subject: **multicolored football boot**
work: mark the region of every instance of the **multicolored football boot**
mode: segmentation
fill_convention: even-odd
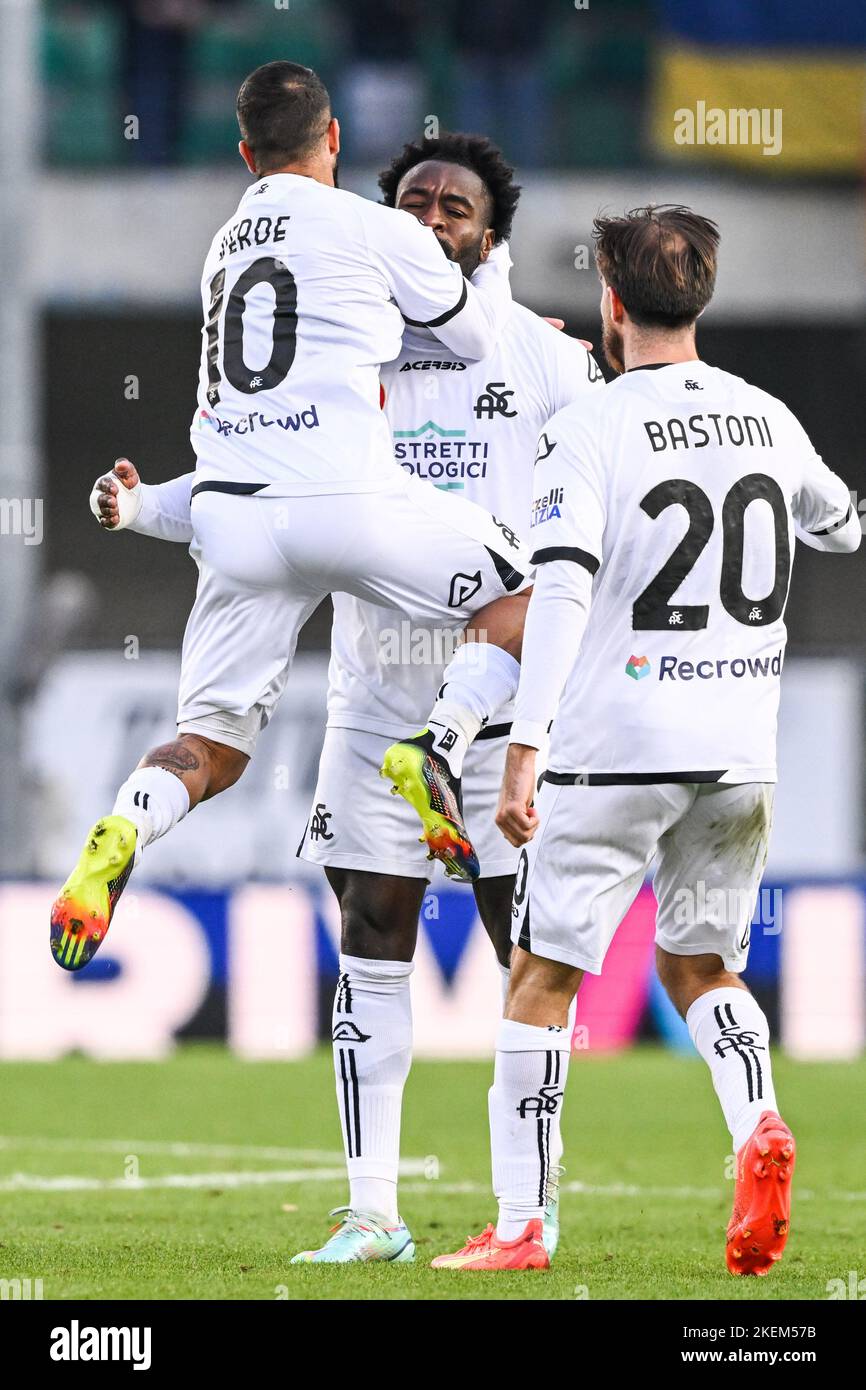
[[[726,1246],[726,1263],[731,1274],[765,1276],[776,1262],[781,1259],[789,1235],[791,1196],[791,1182],[796,1160],[796,1145],[791,1131],[777,1113],[768,1110],[763,1113],[754,1132],[738,1153],[733,1212],[727,1229]]]
[[[491,1224],[479,1235],[468,1239],[466,1244],[457,1252],[436,1257],[431,1263],[432,1268],[478,1272],[541,1269],[549,1269],[550,1261],[543,1239],[543,1223],[539,1218],[528,1222],[524,1231],[515,1241],[503,1242],[498,1239],[495,1227]]]
[[[377,1217],[346,1207],[339,1207],[329,1212],[330,1216],[341,1216],[340,1222],[333,1227],[330,1237],[323,1247],[298,1253],[291,1259],[291,1264],[310,1263],[325,1263],[329,1264],[378,1261],[398,1263],[413,1262],[415,1257],[415,1246],[407,1227],[401,1220],[393,1227],[387,1226]]]
[[[79,970],[88,964],[105,938],[116,906],[134,866],[137,835],[136,827],[123,816],[111,815],[100,819],[92,828],[78,862],[54,902],[51,913],[51,951],[57,963],[66,970]]]
[[[559,1196],[560,1182],[566,1170],[560,1165],[553,1165],[549,1171],[547,1189],[547,1199],[543,1221],[543,1242],[551,1264],[553,1261],[558,1247],[560,1230],[559,1225]]]
[[[433,749],[433,734],[426,728],[416,735],[392,744],[386,751],[379,775],[393,783],[392,793],[403,796],[420,817],[423,827],[422,842],[428,846],[428,859],[440,859],[448,876],[470,883],[479,877],[480,865],[463,820],[461,782],[452,773],[445,759]]]

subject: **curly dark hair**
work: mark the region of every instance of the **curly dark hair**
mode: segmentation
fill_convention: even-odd
[[[497,243],[510,237],[513,219],[521,193],[521,187],[513,182],[513,168],[507,164],[500,149],[484,136],[445,132],[434,138],[425,138],[418,142],[405,144],[402,151],[380,175],[378,180],[385,204],[394,208],[399,184],[407,172],[424,161],[435,159],[460,165],[476,172],[488,191],[492,203],[491,224]]]

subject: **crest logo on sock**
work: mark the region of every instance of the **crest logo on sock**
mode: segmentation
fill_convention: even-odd
[[[555,1085],[543,1085],[537,1095],[523,1098],[517,1107],[518,1112],[522,1118],[532,1115],[539,1116],[543,1114],[555,1114],[564,1094],[563,1090]]]

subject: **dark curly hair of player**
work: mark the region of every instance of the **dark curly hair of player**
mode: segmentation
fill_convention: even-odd
[[[385,205],[395,207],[398,186],[407,172],[424,161],[435,159],[457,164],[474,171],[487,188],[492,205],[490,224],[497,243],[510,238],[513,219],[522,189],[513,182],[514,169],[507,164],[500,149],[484,136],[445,132],[434,138],[425,138],[419,142],[405,144],[403,150],[380,175],[378,180]]]

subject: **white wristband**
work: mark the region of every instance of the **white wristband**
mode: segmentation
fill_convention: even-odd
[[[89,499],[91,513],[99,520],[103,518],[97,502],[102,495],[98,489],[98,484],[105,479],[113,481],[117,484],[116,502],[118,509],[119,519],[116,526],[103,528],[112,531],[118,531],[126,528],[135,522],[142,507],[141,482],[131,489],[126,487],[113,470],[96,480]]]

